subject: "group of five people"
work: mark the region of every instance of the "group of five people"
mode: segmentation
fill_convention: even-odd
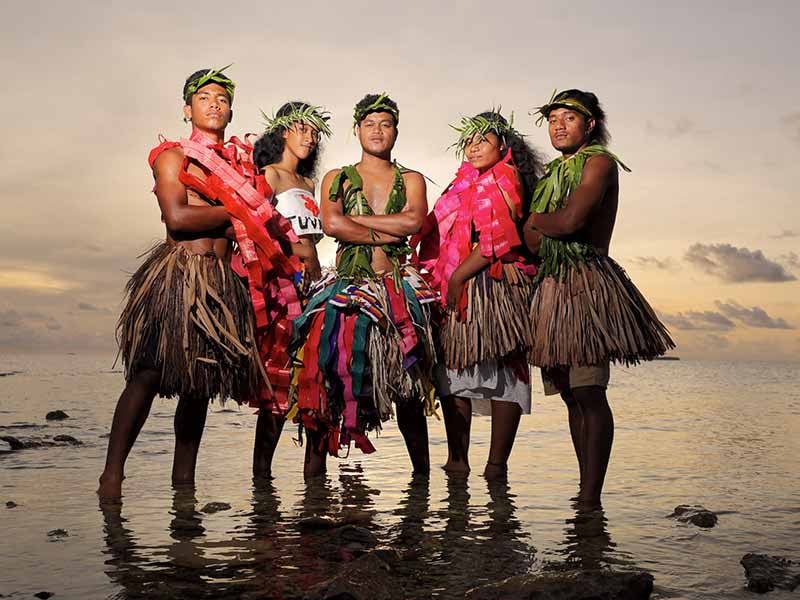
[[[127,284],[127,302],[117,329],[127,382],[114,414],[105,469],[100,479],[100,496],[119,497],[127,457],[157,395],[177,398],[173,482],[192,482],[209,401],[217,396],[258,408],[252,473],[267,477],[285,420],[297,422],[306,433],[305,476],[324,472],[327,456],[353,444],[367,454],[375,450],[367,434],[395,415],[415,472],[429,472],[427,419],[441,405],[448,443],[447,471],[467,472],[472,411],[491,411],[491,442],[484,474],[490,478],[504,476],[521,415],[531,411],[530,365],[541,367],[546,394],[560,393],[568,409],[570,431],[580,471],[579,503],[598,507],[613,438],[613,419],[606,397],[610,362],[633,363],[654,358],[675,345],[649,305],[608,252],[618,204],[618,168],[628,169],[609,151],[605,115],[595,94],[573,89],[556,94],[538,110],[560,157],[545,165],[509,120],[493,109],[461,120],[455,145],[463,163],[429,213],[424,176],[392,159],[399,123],[399,106],[385,94],[369,94],[356,104],[352,124],[362,150],[359,162],[328,172],[321,181],[319,204],[314,196],[320,137],[331,135],[326,111],[302,101],[288,102],[266,120],[266,130],[256,142],[223,136],[231,117],[235,85],[222,70],[203,69],[191,75],[183,85],[184,115],[193,128],[189,139],[163,142],[149,154],[167,240],[155,246]],[[337,240],[336,269],[323,271],[315,247],[324,234]]]

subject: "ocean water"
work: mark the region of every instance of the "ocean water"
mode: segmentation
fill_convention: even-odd
[[[647,570],[655,576],[655,598],[750,598],[739,559],[750,551],[800,558],[800,369],[797,364],[660,361],[630,369],[613,369],[609,396],[616,419],[616,438],[604,496],[604,512],[588,517],[574,513],[569,500],[577,491],[577,469],[569,439],[565,409],[557,397],[544,397],[537,379],[534,388],[534,413],[522,419],[506,483],[489,485],[480,475],[488,451],[489,419],[474,418],[471,457],[474,472],[467,478],[449,477],[435,466],[429,478],[414,478],[396,424],[389,422],[376,442],[377,454],[329,461],[328,475],[305,483],[301,475],[303,451],[293,440],[297,433],[287,426],[276,455],[273,482],[254,486],[250,474],[255,419],[250,410],[214,404],[208,419],[194,489],[173,489],[170,483],[173,401],[158,399],[129,460],[122,505],[100,506],[95,494],[116,399],[124,384],[122,374],[112,369],[113,356],[0,356],[0,387],[0,435],[45,438],[67,433],[84,442],[82,446],[38,448],[0,455],[0,596],[25,599],[40,591],[53,592],[56,598],[297,598],[317,584],[337,574],[355,556],[326,530],[303,528],[305,517],[324,516],[347,520],[371,531],[380,543],[404,552],[397,598],[459,598],[472,587],[521,573],[573,567]],[[719,514],[718,526],[705,530],[667,518],[678,504],[701,504]],[[432,465],[442,464],[447,456],[443,424],[430,420]],[[45,422],[45,413],[58,408],[71,416],[62,422]],[[200,511],[209,502],[227,502],[232,508],[211,514]],[[790,592],[771,592],[770,598],[795,597]],[[60,528],[67,535],[47,535]]]

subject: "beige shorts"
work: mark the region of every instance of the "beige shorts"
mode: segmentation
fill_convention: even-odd
[[[581,387],[595,386],[607,388],[610,378],[610,366],[608,361],[602,364],[587,366],[558,367],[541,370],[545,395],[553,395]]]

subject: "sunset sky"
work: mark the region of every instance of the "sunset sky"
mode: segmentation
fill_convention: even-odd
[[[596,92],[607,110],[613,149],[633,171],[621,176],[620,211],[612,251],[673,331],[683,358],[797,360],[800,350],[800,207],[795,160],[800,148],[800,72],[797,67],[796,25],[800,20],[800,2],[788,1],[554,2],[242,2],[33,2],[7,2],[0,30],[0,58],[6,74],[4,109],[6,141],[0,150],[0,187],[4,212],[0,224],[0,352],[57,352],[112,351],[125,280],[139,263],[138,256],[163,235],[146,157],[160,133],[175,140],[189,131],[181,120],[181,87],[187,75],[199,68],[236,63],[227,71],[238,84],[230,135],[260,131],[259,108],[270,112],[289,99],[303,99],[331,110],[334,138],[325,143],[320,171],[357,161],[359,148],[350,130],[352,105],[366,93],[387,91],[400,104],[400,137],[394,154],[405,165],[422,171],[439,185],[428,185],[430,207],[458,167],[450,124],[495,105],[515,114],[515,123],[536,148],[553,157],[545,129],[537,129],[527,112],[546,101],[554,88],[578,87]],[[331,261],[332,244],[322,243],[323,261]]]

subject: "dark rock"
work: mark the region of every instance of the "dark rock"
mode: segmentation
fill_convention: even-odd
[[[680,522],[690,523],[699,527],[706,528],[714,527],[718,521],[717,515],[713,512],[706,509],[702,506],[698,505],[691,506],[687,505],[680,505],[675,508],[673,513],[668,517],[675,518]]]
[[[0,426],[0,429],[4,430],[7,429],[40,429],[44,427],[43,425],[37,423],[15,422],[13,424]]]
[[[800,564],[782,557],[751,553],[747,553],[740,561],[745,570],[745,575],[748,581],[747,586],[749,590],[759,593],[765,593],[776,589],[794,591],[800,584]]]
[[[6,435],[0,436],[0,440],[7,442],[10,446],[12,450],[17,450],[46,447],[64,446],[64,444],[77,445],[82,445],[82,442],[72,436],[63,434],[58,435],[51,439],[31,437],[29,438],[18,438]]]
[[[83,443],[72,436],[64,434],[61,434],[54,437],[53,438],[54,441],[57,442],[67,443],[71,445],[82,445]]]
[[[370,551],[378,545],[378,538],[368,529],[354,525],[344,525],[326,531],[325,536],[319,547],[320,555],[327,560],[348,562]]]
[[[54,410],[56,411],[51,411],[47,413],[45,418],[49,421],[52,420],[63,420],[69,418],[68,414],[61,410]]]
[[[332,529],[341,525],[331,517],[324,516],[312,516],[301,519],[297,522],[297,526],[301,529],[305,530]]]
[[[35,597],[40,599],[45,600],[52,597],[54,594],[50,592],[44,591],[42,591],[35,594],[34,595]]]
[[[340,525],[363,525],[365,526],[372,522],[374,518],[374,514],[369,511],[355,509],[347,509],[342,512],[338,519]]]
[[[368,529],[354,525],[345,525],[332,531],[329,538],[332,543],[338,546],[349,550],[365,552],[373,548],[378,545],[378,540],[375,534]]]
[[[0,436],[0,440],[4,441],[10,446],[11,450],[20,450],[25,447],[22,442],[18,439],[12,436]]]
[[[60,539],[64,538],[69,536],[69,533],[64,529],[58,529],[52,530],[47,533],[47,535],[51,540]]]
[[[409,596],[404,593],[402,580],[398,577],[393,575],[393,568],[376,552],[372,552],[342,566],[335,577],[319,584],[310,590],[305,596],[306,600],[393,600]]]
[[[231,509],[231,505],[227,503],[223,502],[210,502],[205,505],[201,510],[202,513],[210,514]]]
[[[8,509],[12,509],[17,507],[19,505],[13,501],[7,501],[6,504],[6,508]]]
[[[465,598],[471,600],[648,600],[653,589],[653,576],[645,572],[630,572],[603,570],[548,572],[534,574],[515,576],[500,582],[479,587],[468,591]]]

